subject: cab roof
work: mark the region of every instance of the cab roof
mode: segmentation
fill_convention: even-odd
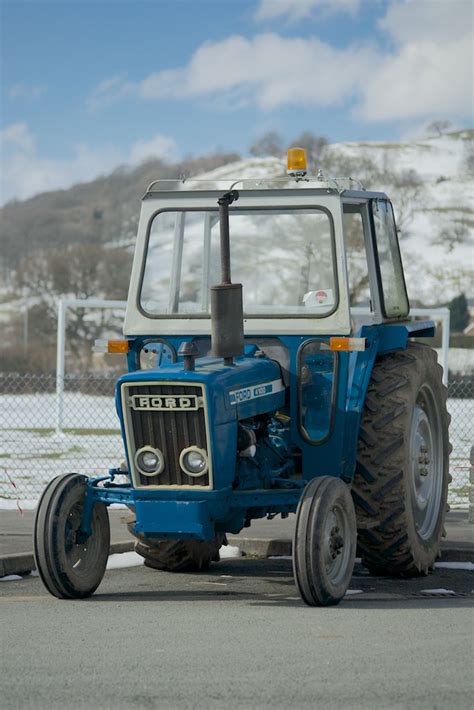
[[[366,190],[359,181],[351,177],[337,178],[306,177],[301,179],[296,179],[292,177],[282,176],[281,178],[229,179],[212,180],[206,179],[170,179],[156,180],[149,185],[143,199],[148,199],[164,193],[176,192],[189,194],[199,192],[220,193],[234,189],[241,191],[265,192],[270,191],[297,191],[307,189],[316,194],[334,194],[350,200],[365,201],[371,199],[387,199],[387,195],[382,192]]]

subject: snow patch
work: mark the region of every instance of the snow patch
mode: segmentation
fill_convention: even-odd
[[[465,561],[467,562],[443,562],[435,563],[435,568],[456,569],[461,570],[474,571],[474,563]]]
[[[363,590],[356,590],[348,589],[346,592],[345,596],[359,594],[364,593]]]
[[[3,577],[0,577],[0,582],[13,581],[21,580],[23,579],[21,576],[14,574],[10,575],[7,575]]]
[[[420,594],[433,595],[455,595],[457,594],[453,590],[449,590],[441,588],[436,588],[438,589],[431,589],[421,590]]]
[[[17,501],[16,498],[9,498],[11,499],[4,498],[0,498],[0,509],[7,510],[17,510],[19,515],[21,515],[21,513],[18,509]],[[38,504],[38,500],[26,500],[20,497],[19,501],[22,509],[25,510],[35,510]]]
[[[223,559],[236,558],[243,556],[238,546],[226,545],[228,546],[222,546],[219,551],[219,555],[221,560]]]
[[[144,564],[144,558],[139,555],[133,551],[128,552],[124,553],[113,554],[109,556],[106,568],[108,570],[118,569],[131,567],[140,566]]]

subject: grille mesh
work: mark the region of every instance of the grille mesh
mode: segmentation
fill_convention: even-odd
[[[181,486],[210,486],[209,472],[197,478],[185,474],[179,464],[179,457],[182,450],[190,446],[194,446],[208,451],[204,407],[194,411],[176,411],[169,409],[162,411],[153,411],[133,410],[128,401],[134,395],[171,396],[188,395],[203,396],[202,386],[175,385],[171,384],[151,384],[146,386],[125,385],[125,404],[128,414],[128,419],[133,441],[128,441],[132,458],[136,451],[145,446],[151,446],[160,449],[164,455],[165,465],[164,471],[156,476],[145,476],[136,471],[136,479],[139,487],[176,485]]]

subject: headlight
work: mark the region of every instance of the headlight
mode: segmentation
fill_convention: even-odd
[[[208,460],[206,451],[195,447],[190,447],[181,451],[179,462],[182,470],[189,476],[198,477],[205,474],[208,470]]]
[[[164,468],[164,458],[162,453],[159,449],[155,449],[149,446],[142,448],[135,453],[135,463],[141,474],[148,476],[152,476],[160,474]]]

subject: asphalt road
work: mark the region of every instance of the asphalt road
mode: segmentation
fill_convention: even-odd
[[[350,588],[364,593],[350,595],[337,607],[321,609],[307,607],[297,598],[289,559],[224,560],[205,573],[172,575],[140,567],[108,572],[95,596],[86,601],[59,601],[48,594],[37,577],[0,584],[2,659],[0,706],[5,710],[17,708],[177,709],[316,708],[390,708],[471,709],[474,688],[472,669],[474,626],[474,572],[440,569],[425,579],[392,581],[371,577],[357,564]],[[445,597],[425,595],[422,590],[442,588],[456,593]]]

